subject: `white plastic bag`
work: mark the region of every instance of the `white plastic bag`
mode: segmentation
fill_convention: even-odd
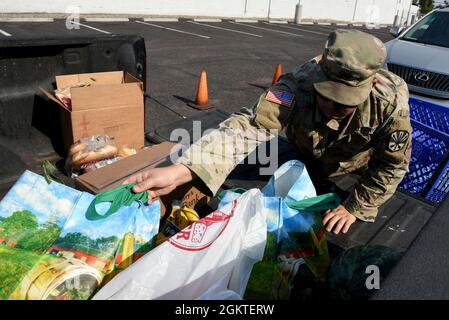
[[[183,230],[144,256],[103,287],[92,299],[98,300],[111,299],[216,299],[222,296],[223,292],[234,292],[231,296],[235,299],[244,295],[253,264],[261,260],[263,256],[266,240],[267,226],[262,193],[255,188],[246,192],[240,197]]]

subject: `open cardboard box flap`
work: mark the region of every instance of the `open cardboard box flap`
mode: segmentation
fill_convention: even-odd
[[[77,74],[65,75],[56,76],[56,85],[57,89],[62,89],[75,84],[86,81],[92,78],[96,81],[91,85],[103,85],[116,84],[120,84],[124,82],[124,71],[112,71],[110,72],[88,73],[81,74]]]
[[[142,82],[126,72],[120,71],[112,71],[114,72],[93,73],[66,75],[56,76],[56,85],[57,89],[62,89],[90,79],[95,79],[95,82],[86,87],[75,87],[71,89],[72,110],[70,111],[64,105],[55,95],[55,93],[47,90],[42,87],[38,88],[50,99],[69,112],[74,112],[85,110],[105,108],[129,106],[140,107],[143,105],[143,95],[144,91]]]
[[[77,177],[75,182],[81,186],[88,189],[86,190],[95,194],[105,191],[111,188],[119,186],[124,180],[130,176],[147,168],[154,167],[162,163],[167,162],[171,149],[177,145],[166,141],[161,144],[146,148],[140,151],[135,155],[128,157],[104,167]]]
[[[47,98],[51,100],[67,111],[71,112],[70,111],[60,100],[56,98],[56,96],[40,86],[39,85],[39,89],[47,96]]]

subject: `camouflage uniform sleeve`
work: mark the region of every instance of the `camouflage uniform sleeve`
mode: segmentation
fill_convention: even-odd
[[[381,128],[380,137],[374,147],[374,151],[370,159],[369,168],[364,174],[352,193],[344,203],[345,208],[359,219],[368,222],[374,222],[378,212],[378,207],[387,201],[395,192],[398,186],[407,172],[411,156],[411,150],[412,130],[409,115],[408,97],[409,98],[407,86],[403,85],[397,90],[396,103],[396,107],[391,116],[386,120],[386,124]]]
[[[260,95],[258,102],[251,108],[244,108],[239,112],[234,114],[229,118],[221,123],[218,128],[206,134],[199,140],[190,146],[176,162],[185,165],[199,177],[208,187],[214,195],[237,164],[244,160],[261,142],[268,141],[273,138],[275,134],[284,129],[288,117],[294,104],[294,96],[286,85],[279,82]],[[291,102],[290,106],[276,103],[267,100],[267,95],[270,90],[280,90],[287,93],[287,97],[291,96]]]

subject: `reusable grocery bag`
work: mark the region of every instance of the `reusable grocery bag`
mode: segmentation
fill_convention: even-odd
[[[114,274],[126,267],[153,247],[153,239],[159,228],[160,210],[160,202],[155,202],[151,205],[145,205],[147,193],[135,194],[131,191],[132,185],[126,185],[106,192],[95,197],[89,193],[78,191],[56,182],[48,183],[45,178],[26,170],[0,203],[0,299],[88,299],[102,283],[105,276],[111,278]]]
[[[294,279],[301,265],[305,263],[308,267],[319,280],[325,280],[330,261],[328,252],[326,236],[320,212],[338,207],[340,200],[336,194],[329,194],[318,196],[308,173],[303,163],[296,160],[292,160],[285,163],[276,171],[262,191],[264,198],[264,207],[267,219],[267,240],[263,260],[254,266],[245,295],[245,299],[289,299],[294,285]],[[222,193],[219,207],[227,205],[241,196],[235,189]]]
[[[326,240],[319,211],[337,207],[340,199],[333,195],[316,196],[315,189],[303,164],[298,161],[290,161],[278,169],[272,178],[262,191],[257,189],[224,192],[218,210],[187,227],[153,250],[117,276],[97,293],[93,298],[98,300],[111,299],[230,299],[255,298],[288,298],[291,283],[289,277],[305,259],[308,265],[316,274],[322,276],[329,264]]]
[[[188,226],[148,253],[105,285],[92,299],[98,300],[109,299],[207,299],[213,297],[232,297],[236,299],[243,296],[253,263],[262,260],[265,244],[267,227],[265,213],[263,209],[263,196],[259,189],[252,189],[212,213]]]

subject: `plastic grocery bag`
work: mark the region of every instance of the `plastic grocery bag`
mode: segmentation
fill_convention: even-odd
[[[48,183],[44,178],[27,170],[18,180],[0,203],[0,299],[88,299],[102,283],[105,276],[110,276],[127,266],[152,248],[154,235],[158,232],[160,215],[160,203],[155,201],[152,205],[145,205],[147,193],[133,194],[130,185],[119,187],[96,197],[86,192],[81,192],[55,182]]]
[[[316,196],[316,191],[305,167],[300,161],[292,160],[281,166],[274,174],[268,183],[262,190],[264,197],[264,207],[267,219],[267,241],[263,260],[254,266],[245,296],[246,299],[289,299],[294,285],[294,279],[301,265],[305,263],[318,279],[324,280],[330,263],[325,232],[322,224],[321,211],[337,207],[340,201],[337,195],[331,194]],[[239,192],[231,191],[224,192],[219,206],[226,205],[240,197]]]
[[[100,290],[93,298],[101,300],[106,299],[206,299],[227,297],[237,299],[243,296],[253,264],[262,259],[265,246],[267,227],[265,213],[263,209],[263,196],[260,190],[253,189],[246,192],[214,212],[187,227],[148,253],[138,261],[122,272]]]

